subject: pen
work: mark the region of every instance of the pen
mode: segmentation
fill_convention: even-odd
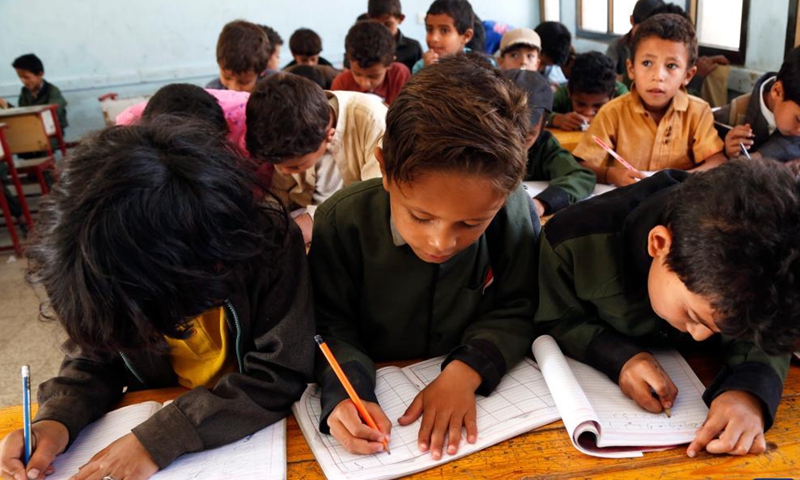
[[[726,129],[731,130],[733,127],[724,123],[718,121],[714,121],[715,124],[721,127]]]
[[[671,409],[672,408],[663,406],[663,402],[662,405],[663,409],[664,407],[664,412],[668,418],[671,418]],[[655,391],[651,389],[651,396],[660,402],[661,402],[661,400],[659,396]]]
[[[743,153],[747,158],[749,160],[752,158],[742,142],[739,142],[740,148]],[[721,127],[729,130],[733,129],[733,127],[724,123],[717,121],[713,122],[717,125]]]
[[[32,453],[31,430],[31,413],[30,390],[30,367],[24,364],[21,368],[21,373],[23,392],[23,425],[24,447],[24,462],[27,467]]]
[[[618,154],[609,146],[599,138],[593,135],[593,138],[598,145],[614,158],[620,162],[624,167],[633,172],[642,174]]]
[[[316,341],[337,377],[347,392],[351,400],[355,405],[359,413],[369,427],[379,431],[377,425],[363,404],[331,351],[320,335],[315,335],[314,339]],[[388,440],[384,437],[383,445],[386,452],[390,455]]]

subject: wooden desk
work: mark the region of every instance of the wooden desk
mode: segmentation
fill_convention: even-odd
[[[58,105],[54,104],[4,109],[0,109],[0,121],[8,125],[6,137],[12,153],[38,151],[48,151],[52,156],[52,149],[49,143],[44,144],[32,135],[26,134],[33,128],[39,129],[43,123],[46,136],[57,140],[58,146],[64,156],[66,156],[66,146],[63,136],[63,132],[56,113]]]
[[[572,152],[584,136],[585,132],[583,131],[567,131],[555,128],[547,128],[548,131],[552,133],[559,142],[563,148],[571,152]]]
[[[409,478],[422,479],[463,478],[498,479],[522,478],[543,479],[605,478],[612,479],[672,478],[676,479],[699,478],[736,478],[779,477],[800,479],[800,366],[792,365],[786,384],[776,423],[767,434],[768,451],[762,455],[737,457],[724,455],[716,456],[704,453],[692,460],[685,456],[685,447],[662,452],[648,453],[637,459],[605,459],[586,456],[574,449],[561,422],[555,422],[458,460],[414,475]],[[294,418],[290,416],[287,423],[287,479],[323,479],[323,473],[314,458]],[[177,396],[185,390],[179,388],[130,393],[125,396],[120,406],[150,400],[163,401]],[[21,407],[0,408],[0,437],[21,426]],[[685,355],[703,382],[708,384],[718,369],[718,364],[704,357]]]

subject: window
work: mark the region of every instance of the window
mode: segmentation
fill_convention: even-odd
[[[560,21],[560,0],[540,0],[540,18],[542,22],[547,21]]]

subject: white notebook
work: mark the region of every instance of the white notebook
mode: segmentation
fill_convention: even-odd
[[[642,452],[660,450],[691,442],[707,415],[708,409],[702,399],[704,387],[684,359],[675,351],[660,351],[653,354],[680,391],[671,410],[671,417],[646,411],[622,393],[619,387],[604,374],[587,365],[565,357],[552,337],[546,335],[535,339],[532,349],[563,420],[573,445],[580,451],[593,456],[618,458],[642,456]]]
[[[150,478],[156,480],[186,480],[250,479],[254,478],[274,480],[286,479],[286,421],[281,421],[236,442],[210,450],[182,455],[164,470],[158,472]],[[65,480],[72,476],[98,452],[115,440],[123,436],[162,408],[162,404],[152,401],[128,406],[112,411],[83,429],[75,441],[65,453],[57,457],[53,464],[55,471],[47,480]]]
[[[318,429],[321,409],[319,387],[311,384],[302,397],[292,408],[300,427],[317,460],[328,479],[389,479],[417,472],[454,460],[556,420],[560,418],[544,379],[533,361],[526,359],[506,373],[495,391],[488,397],[477,396],[478,441],[474,444],[468,444],[464,433],[457,455],[450,456],[445,452],[440,460],[433,460],[429,453],[423,453],[416,447],[420,420],[403,428],[395,422],[405,411],[417,394],[437,377],[444,357],[438,357],[403,368],[387,367],[378,370],[376,377],[376,395],[387,416],[393,422],[390,444],[391,455],[382,452],[374,455],[357,455],[348,453],[332,436],[321,434]]]

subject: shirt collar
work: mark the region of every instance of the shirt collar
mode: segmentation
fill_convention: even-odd
[[[654,193],[637,206],[627,217],[623,226],[623,250],[622,254],[624,269],[623,276],[625,291],[631,293],[633,297],[637,297],[647,292],[647,281],[652,260],[647,248],[649,233],[655,226],[663,224],[663,213],[670,189],[663,189]]]
[[[395,223],[391,214],[389,220],[392,237],[393,242],[395,246],[399,247],[407,245],[407,243],[401,235],[396,227]]]
[[[767,87],[771,88],[775,81],[777,77],[775,76],[769,78],[763,82],[760,89],[759,96],[760,110],[766,121],[768,125],[768,131],[770,135],[773,133],[776,128],[774,113],[770,111],[766,104],[764,100],[764,92]]]
[[[405,46],[408,42],[407,42],[406,38],[398,28],[398,30],[397,35],[395,39],[395,43],[397,47]]]

